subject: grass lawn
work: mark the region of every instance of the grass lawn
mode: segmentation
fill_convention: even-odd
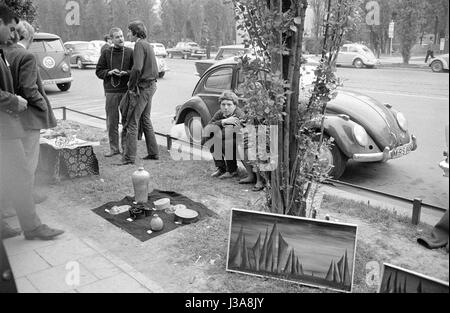
[[[58,205],[52,209],[52,215],[81,235],[95,238],[108,249],[119,254],[140,271],[156,280],[167,292],[238,292],[273,293],[327,292],[322,290],[267,278],[261,278],[226,272],[226,262],[231,208],[261,210],[265,194],[251,192],[251,185],[238,185],[236,181],[222,181],[209,177],[214,170],[214,163],[205,161],[174,161],[162,146],[159,161],[142,161],[145,168],[151,175],[151,188],[175,191],[202,203],[218,214],[219,218],[209,218],[199,223],[184,227],[151,240],[143,244],[93,214],[90,210],[108,202],[119,200],[128,195],[133,196],[131,176],[138,166],[116,166],[121,157],[107,158],[102,156],[109,151],[105,131],[65,121],[61,125],[78,129],[78,138],[99,141],[101,145],[95,148],[100,167],[100,176],[63,181],[59,184],[42,186]],[[365,204],[325,195],[317,218],[322,219],[328,214],[332,220],[359,225],[353,292],[376,292],[378,286],[368,279],[368,264],[390,263],[440,279],[448,281],[449,272],[448,253],[444,250],[427,250],[416,243],[417,237],[430,233],[432,228],[426,225],[412,226],[406,218]],[[140,141],[138,153],[141,157],[145,155],[144,143]],[[111,240],[100,239],[102,235],[110,236]],[[152,270],[145,263],[160,267]],[[158,255],[152,254],[148,251],[158,251]]]

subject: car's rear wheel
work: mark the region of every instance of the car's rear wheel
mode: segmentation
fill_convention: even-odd
[[[77,58],[76,65],[77,63],[77,68],[80,69],[84,69],[84,64],[82,62],[81,58]]]
[[[433,72],[442,72],[444,67],[442,62],[440,60],[436,60],[432,62],[430,66]]]
[[[195,111],[191,111],[185,116],[184,123],[187,137],[195,143],[200,144],[202,139],[202,135],[203,125],[200,115],[196,112]]]
[[[322,146],[319,157],[319,161],[322,166],[325,167],[325,173],[327,173],[329,177],[337,180],[342,176],[345,171],[347,160],[346,156],[344,156],[335,142],[334,142],[329,146]]]
[[[64,92],[69,90],[71,86],[71,82],[67,82],[69,83],[65,83],[57,84],[57,86],[60,90]]]
[[[159,72],[159,75],[158,73],[159,78],[163,78],[165,76],[165,72]]]
[[[358,68],[363,68],[364,66],[364,64],[362,60],[358,58],[354,60],[353,65],[354,67],[360,69]]]

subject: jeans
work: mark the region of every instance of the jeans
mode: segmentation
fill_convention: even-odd
[[[119,146],[119,105],[122,98],[124,94],[120,93],[106,93],[106,104],[105,108],[106,114],[106,122],[111,154],[112,153],[120,153]]]
[[[33,196],[34,178],[34,173],[27,162],[27,157],[23,141],[20,139],[2,139],[0,141],[0,195],[7,195],[9,200],[11,200],[13,207],[16,211],[23,232],[33,231],[42,224],[36,212]]]
[[[141,120],[146,143],[147,151],[148,155],[155,156],[159,155],[158,147],[152,124],[150,117],[152,101],[152,98],[157,89],[156,82],[153,82],[149,88],[140,89],[140,94],[137,99],[137,103],[132,114],[131,114],[126,126],[123,128],[122,135],[122,144],[124,152],[123,155],[123,161],[128,161],[135,162],[137,151],[138,131],[139,121]]]

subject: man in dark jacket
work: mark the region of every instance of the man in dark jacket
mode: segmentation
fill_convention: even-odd
[[[105,155],[105,157],[111,157],[120,154],[119,143],[119,105],[124,95],[127,91],[129,78],[133,64],[133,49],[124,46],[124,38],[122,30],[118,28],[111,28],[110,35],[114,46],[105,49],[102,53],[97,65],[96,72],[97,77],[105,81],[103,82],[106,98],[106,119],[110,148],[110,153]]]
[[[42,223],[37,215],[33,197],[33,174],[27,163],[23,139],[26,137],[26,132],[21,122],[19,114],[27,109],[27,102],[23,97],[14,94],[13,81],[10,70],[4,55],[3,50],[0,49],[0,190],[0,195],[7,194],[11,201],[13,206],[17,213],[18,218],[26,239],[30,240],[37,239],[49,240],[64,232],[52,229]],[[10,36],[11,31],[15,31],[15,28],[18,21],[9,8],[0,4],[0,44],[6,43]],[[4,211],[1,206],[0,211]]]
[[[26,134],[24,138],[22,139],[26,155],[27,162],[33,175],[32,181],[34,182],[34,174],[36,171],[39,159],[40,147],[40,130],[54,128],[57,124],[52,108],[44,90],[39,73],[36,59],[34,55],[26,50],[31,46],[34,35],[34,27],[25,21],[21,21],[16,28],[16,35],[11,38],[4,50],[6,58],[9,63],[14,85],[15,92],[27,100],[28,104],[28,109],[19,115]],[[44,201],[47,197],[34,193],[35,203],[39,203]]]
[[[128,28],[129,30],[128,35],[135,44],[133,58],[133,66],[130,76],[129,89],[136,102],[136,105],[131,114],[127,114],[126,126],[123,128],[122,139],[125,143],[123,157],[121,165],[134,164],[136,159],[137,149],[138,129],[139,121],[141,121],[148,154],[144,159],[147,160],[155,160],[159,159],[159,152],[150,116],[153,95],[156,91],[156,85],[158,73],[157,61],[152,46],[145,40],[147,36],[147,31],[145,26],[141,21],[131,22]]]

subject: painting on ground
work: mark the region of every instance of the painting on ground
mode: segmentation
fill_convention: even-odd
[[[379,293],[449,293],[449,283],[415,272],[389,264],[383,264],[383,272],[380,286]]]
[[[354,272],[357,234],[357,226],[346,224],[321,221],[303,218],[259,212],[233,209],[231,218],[227,262],[227,271],[263,277],[269,277],[320,288],[325,288],[345,292],[352,292]]]

